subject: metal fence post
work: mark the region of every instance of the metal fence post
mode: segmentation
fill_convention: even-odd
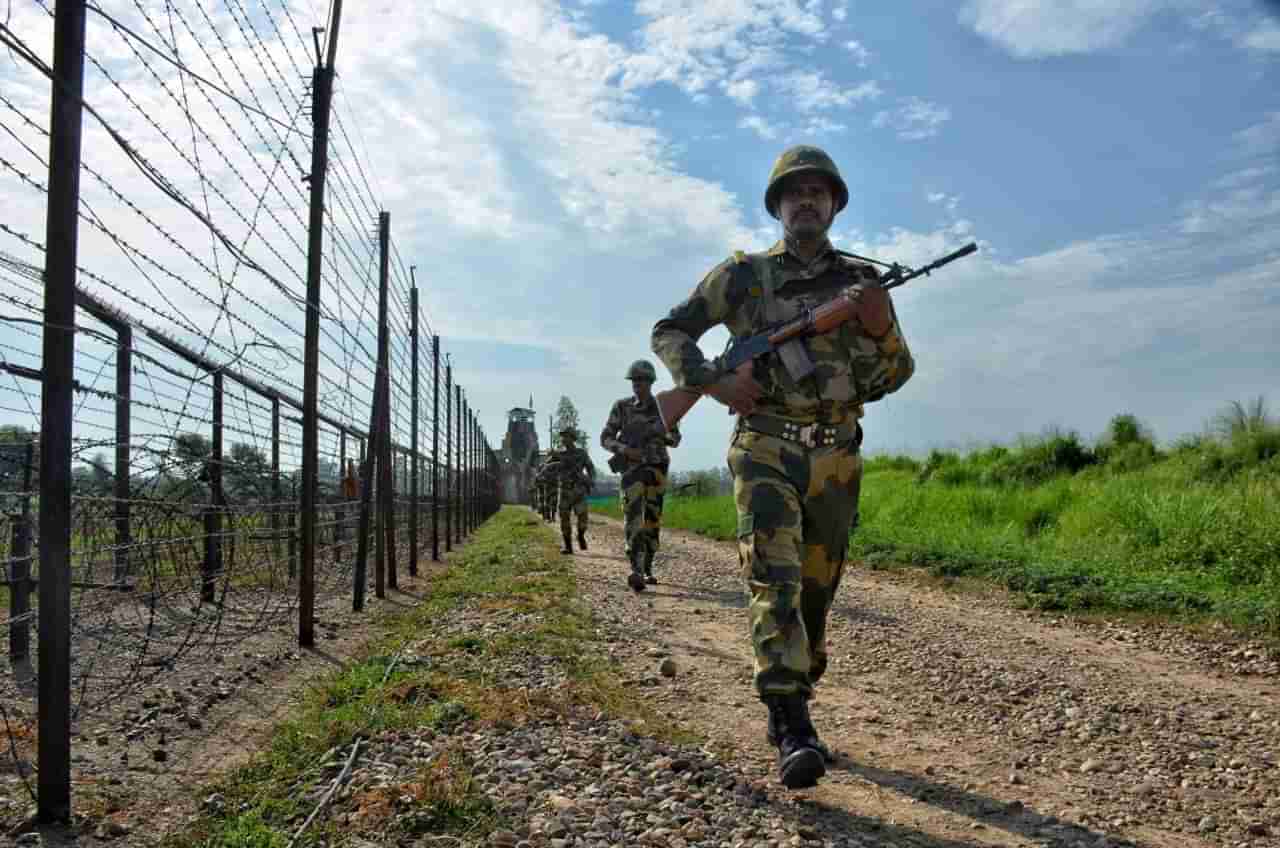
[[[391,419],[390,415],[389,306],[390,213],[382,210],[379,214],[379,252],[380,258],[378,332],[378,377],[382,386],[380,414],[381,418],[380,437],[374,457],[378,470],[377,474],[382,532],[379,537],[378,567],[375,573],[375,592],[378,598],[384,598],[387,585],[395,586],[394,486]]]
[[[418,442],[419,438],[419,323],[418,292],[416,280],[410,291],[411,331],[411,429],[410,446],[411,450],[409,536],[409,574],[414,577],[418,575],[419,515],[419,494],[420,454]],[[414,267],[410,266],[410,274],[414,275]]]
[[[433,335],[432,340],[433,379],[432,446],[431,514],[432,528],[432,561],[440,561],[439,541],[439,521],[438,508],[440,473],[439,439],[440,435],[439,402],[440,398],[439,347],[439,335]]]
[[[455,442],[458,446],[457,468],[458,472],[454,481],[453,501],[452,510],[458,515],[455,522],[456,542],[460,543],[462,539],[461,500],[461,482],[463,467],[462,439],[463,403],[462,389],[460,385],[455,385],[456,404],[458,409],[457,424],[455,435]]]
[[[39,641],[38,818],[44,822],[70,818],[71,632],[72,443],[79,193],[86,3],[82,0],[62,0],[55,4],[47,206],[42,350],[41,455],[39,518],[40,558],[39,605]]]
[[[452,483],[453,479],[452,468],[453,444],[453,424],[452,417],[454,393],[452,379],[452,367],[450,362],[446,367],[446,426],[444,475],[445,519],[445,552],[453,551]]]
[[[271,507],[269,514],[274,559],[278,564],[282,557],[280,539],[280,520],[282,492],[280,472],[280,402],[278,398],[272,398],[272,442],[271,465],[272,484]],[[291,577],[291,568],[286,566],[289,571]]]
[[[207,481],[210,491],[206,514],[206,548],[201,587],[201,601],[208,604],[214,601],[217,576],[222,571],[222,466],[223,444],[223,376],[219,370],[212,373],[212,443],[210,455],[206,463]]]
[[[130,403],[132,359],[132,328],[125,322],[117,326],[115,426],[114,508],[116,531],[115,569],[114,583],[125,584],[130,576],[131,515],[130,454],[131,428],[131,408]]]

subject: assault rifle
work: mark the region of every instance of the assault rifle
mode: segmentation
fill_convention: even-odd
[[[846,290],[825,304],[806,311],[796,318],[770,326],[760,333],[734,341],[719,359],[720,368],[725,374],[749,366],[757,358],[776,351],[793,380],[797,381],[812,374],[816,367],[799,341],[804,337],[826,333],[851,320],[857,314],[858,298]],[[895,288],[977,251],[977,243],[971,242],[955,251],[916,270],[894,262],[878,282],[879,287],[886,290]],[[707,387],[699,389],[683,387],[656,393],[656,399],[663,424],[670,431],[699,400]],[[857,259],[865,258],[839,251],[844,255]]]

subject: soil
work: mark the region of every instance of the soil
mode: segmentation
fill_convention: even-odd
[[[1098,846],[1130,844],[1155,848],[1280,845],[1280,650],[1220,633],[1208,636],[1165,625],[1070,619],[1017,608],[1014,599],[988,589],[982,595],[941,587],[916,571],[877,571],[855,565],[847,571],[828,624],[832,662],[811,706],[818,732],[841,756],[817,788],[794,793],[796,801],[845,820],[875,820],[900,834],[881,843],[941,846]],[[574,555],[582,589],[610,634],[610,650],[628,679],[666,712],[700,731],[763,779],[774,782],[775,754],[765,741],[766,712],[754,693],[744,590],[735,545],[666,529],[654,569],[660,583],[636,594],[627,587],[620,522],[593,515],[588,550]],[[677,674],[668,680],[659,664],[674,659]]]
[[[99,703],[72,724],[72,824],[34,826],[34,803],[26,784],[34,791],[35,694],[26,669],[11,669],[0,686],[10,724],[9,739],[20,759],[16,765],[11,754],[0,758],[0,837],[39,833],[43,846],[149,845],[191,819],[200,805],[200,790],[261,750],[274,728],[288,717],[313,683],[368,652],[368,645],[386,633],[386,619],[416,604],[429,591],[430,577],[446,566],[429,560],[429,549],[416,578],[406,575],[403,555],[398,586],[379,599],[370,588],[363,612],[353,612],[350,593],[337,587],[316,601],[314,648],[297,647],[297,608],[282,609],[273,627],[220,644],[192,645],[171,668],[155,669],[149,682],[115,680],[114,689],[84,699]],[[104,687],[114,685],[105,673],[98,678]]]

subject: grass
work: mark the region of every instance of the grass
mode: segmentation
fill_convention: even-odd
[[[1280,429],[1265,423],[1224,430],[1219,436],[1184,441],[1169,451],[1159,451],[1133,416],[1116,416],[1109,439],[1087,447],[1073,434],[1053,433],[1012,446],[995,446],[961,455],[936,451],[923,461],[907,457],[869,458],[862,486],[859,529],[850,537],[850,554],[873,568],[919,566],[942,578],[974,578],[994,582],[1018,594],[1027,605],[1041,609],[1146,616],[1189,622],[1218,621],[1247,632],[1280,636]],[[737,526],[731,497],[676,497],[668,499],[663,523],[720,539],[733,539]],[[617,516],[618,507],[605,505],[598,511]]]
[[[571,561],[560,556],[553,530],[523,508],[508,506],[491,519],[451,558],[448,570],[431,580],[428,598],[393,621],[365,658],[312,688],[294,718],[275,729],[269,745],[253,762],[199,792],[223,794],[226,813],[204,815],[190,831],[162,843],[168,848],[197,844],[206,848],[281,848],[315,804],[301,800],[306,793],[324,784],[316,767],[337,747],[390,730],[430,726],[445,732],[464,720],[500,727],[515,726],[536,714],[562,713],[586,705],[632,720],[647,733],[677,742],[693,738],[629,694],[610,670],[587,609],[577,596]],[[426,833],[480,838],[503,823],[500,812],[474,788],[465,751],[460,748],[437,758],[407,784],[353,798],[343,804],[353,808],[362,833],[383,832],[389,841],[412,840]],[[492,669],[511,659],[533,655],[557,658],[567,671],[569,686],[562,690],[516,694],[492,678]],[[518,628],[506,628],[496,635],[445,633],[463,608],[537,612]],[[316,844],[338,833],[333,824],[314,824],[302,844]],[[397,653],[410,643],[422,661],[388,669]]]

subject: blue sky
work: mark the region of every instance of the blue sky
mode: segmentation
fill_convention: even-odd
[[[629,391],[623,375],[630,360],[647,356],[651,325],[733,249],[763,249],[779,235],[760,200],[771,162],[784,147],[801,141],[827,147],[844,171],[853,196],[832,232],[838,246],[890,260],[918,264],[975,238],[982,251],[894,296],[919,370],[902,391],[868,408],[865,424],[868,451],[914,451],[1008,440],[1055,425],[1095,436],[1117,412],[1137,413],[1165,442],[1198,429],[1226,402],[1264,394],[1280,404],[1280,22],[1275,5],[1255,0],[1184,0],[893,2],[766,0],[538,1],[349,3],[339,48],[339,108],[357,124],[377,192],[392,215],[398,249],[417,269],[423,300],[490,435],[501,435],[506,409],[533,396],[542,421],[562,394],[572,397],[594,437],[614,400]],[[708,400],[688,418],[675,469],[720,466],[732,421]],[[302,21],[317,21],[324,3],[292,2]],[[718,330],[703,338],[704,351],[718,353],[725,336]]]

